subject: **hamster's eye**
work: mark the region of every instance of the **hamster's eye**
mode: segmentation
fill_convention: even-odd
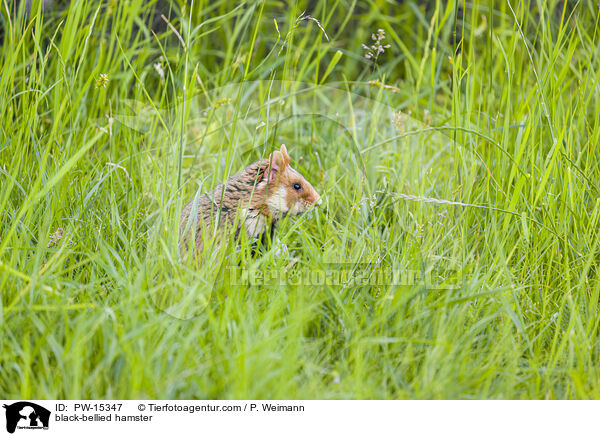
[[[301,184],[297,182],[293,184],[293,188],[298,191],[301,189]]]

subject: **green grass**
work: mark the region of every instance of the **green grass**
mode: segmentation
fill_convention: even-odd
[[[529,1],[420,2],[340,1],[300,2],[290,9],[277,2],[194,1],[193,6],[162,8],[171,25],[159,18],[160,29],[152,33],[154,5],[136,0],[129,2],[72,1],[62,10],[43,11],[35,0],[29,13],[2,2],[0,77],[0,398],[275,398],[279,399],[416,398],[600,398],[600,282],[598,278],[600,168],[597,164],[600,135],[600,16],[594,2]],[[285,142],[294,164],[323,196],[324,205],[316,216],[283,221],[277,234],[292,254],[278,258],[270,248],[251,259],[247,241],[229,245],[202,266],[178,258],[177,216],[201,185],[208,189]],[[231,266],[267,273],[305,274],[341,267],[414,273],[415,281],[397,284],[362,281],[341,284],[232,282]],[[389,47],[373,61],[362,48],[381,27]]]

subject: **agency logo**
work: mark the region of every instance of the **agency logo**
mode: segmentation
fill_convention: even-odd
[[[31,402],[22,401],[7,405],[2,405],[6,410],[6,428],[9,433],[14,433],[16,429],[41,429],[48,430],[50,415],[51,412],[43,407]]]

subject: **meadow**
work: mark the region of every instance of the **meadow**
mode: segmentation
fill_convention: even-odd
[[[597,163],[600,132],[600,12],[592,1],[383,1],[377,0],[261,1],[74,1],[54,4],[3,1],[0,25],[0,397],[8,399],[562,399],[600,398],[600,282],[598,278],[600,168]],[[177,220],[185,203],[285,143],[294,165],[324,198],[317,213],[281,222],[277,235],[290,252],[279,256],[272,245],[252,256],[248,239],[223,245],[201,264],[179,256]]]

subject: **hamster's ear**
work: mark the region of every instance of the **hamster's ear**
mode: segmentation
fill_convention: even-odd
[[[279,151],[273,151],[269,157],[269,166],[265,172],[264,180],[268,177],[268,182],[271,183],[275,182],[277,180],[279,173],[285,169],[286,162],[283,154]]]
[[[285,164],[285,165],[289,165],[290,161],[290,158],[287,152],[286,146],[283,143],[280,148],[280,153],[282,154]]]

